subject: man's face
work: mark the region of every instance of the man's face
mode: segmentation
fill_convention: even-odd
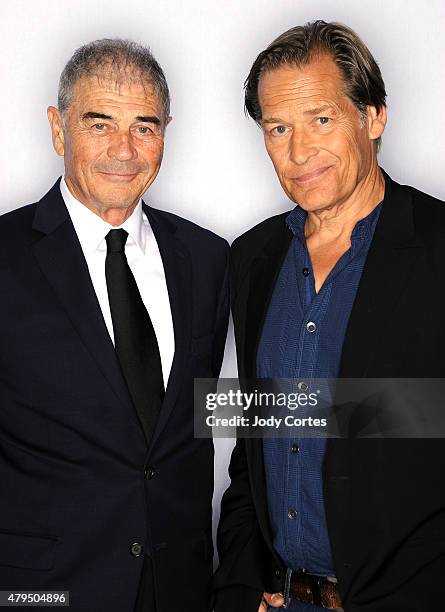
[[[161,99],[157,91],[151,84],[139,82],[128,84],[117,83],[114,79],[100,80],[95,76],[79,78],[74,87],[72,101],[65,115],[65,126],[58,110],[51,106],[47,111],[52,130],[54,146],[58,154],[64,156],[66,181],[70,190],[77,199],[96,213],[111,208],[127,209],[133,207],[155,178],[159,170],[163,153],[165,123]]]
[[[304,209],[310,211],[322,210],[345,202],[354,192],[375,163],[375,147],[373,140],[383,133],[386,115],[378,114],[372,106],[368,108],[365,122],[356,107],[345,94],[342,76],[331,57],[324,55],[301,67],[283,66],[265,73],[260,80],[258,93],[262,114],[262,122],[266,147],[282,186],[287,195]]]

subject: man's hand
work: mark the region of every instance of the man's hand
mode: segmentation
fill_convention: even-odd
[[[276,593],[272,594],[264,592],[263,595],[263,599],[259,607],[258,612],[267,612],[267,605],[277,608],[283,606],[284,602],[284,596],[280,593]]]

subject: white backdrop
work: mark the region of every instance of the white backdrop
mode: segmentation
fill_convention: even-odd
[[[294,25],[318,19],[342,21],[356,30],[371,50],[380,65],[387,88],[389,118],[379,162],[396,181],[408,183],[445,200],[445,126],[443,109],[445,97],[445,1],[439,0],[289,0],[125,0],[2,0],[0,26],[1,54],[0,145],[1,213],[40,198],[62,172],[62,161],[53,153],[45,108],[56,101],[59,74],[75,48],[96,38],[121,36],[149,45],[164,69],[171,89],[173,121],[167,129],[165,158],[160,174],[144,199],[154,206],[176,212],[226,237],[229,241],[257,222],[292,206],[280,188],[263,147],[261,132],[243,114],[243,82],[257,53],[279,34]],[[233,441],[217,440],[216,451],[215,525],[218,517],[220,496],[227,483],[227,466]],[[233,336],[230,331],[222,376],[236,376]]]

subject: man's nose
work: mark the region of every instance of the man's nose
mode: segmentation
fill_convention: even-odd
[[[310,134],[305,129],[297,130],[295,129],[292,133],[290,141],[290,158],[296,165],[304,165],[309,159],[317,154],[318,150],[314,143]]]
[[[111,158],[116,159],[120,161],[129,161],[137,158],[137,149],[133,146],[130,134],[126,133],[119,133],[114,136],[112,141],[109,145],[108,150],[108,156]]]

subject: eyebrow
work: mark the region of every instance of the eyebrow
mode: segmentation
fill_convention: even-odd
[[[89,111],[82,115],[82,119],[96,119],[113,120],[114,118],[109,115],[93,111]],[[156,125],[160,125],[161,123],[160,119],[156,116],[145,115],[141,116],[136,116],[135,119],[142,122],[149,123]]]
[[[324,105],[319,107],[306,110],[304,113],[306,115],[315,115],[319,114],[328,110],[334,112],[335,112],[335,107],[331,105]],[[283,119],[275,117],[268,117],[270,118],[263,119],[261,123],[275,123],[286,124],[287,122]]]
[[[269,117],[271,118],[261,119],[262,123],[285,123],[287,122],[282,119],[274,117]]]
[[[113,119],[112,116],[101,113],[95,112],[87,112],[82,115],[82,119],[105,119],[109,120]]]
[[[137,120],[142,122],[151,123],[155,125],[160,125],[161,121],[160,120],[157,116],[137,116],[136,119]]]

